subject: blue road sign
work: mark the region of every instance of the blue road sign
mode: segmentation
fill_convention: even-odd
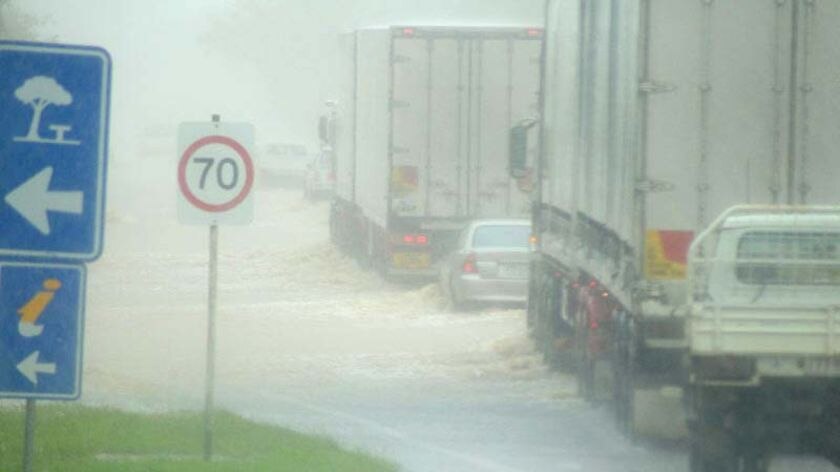
[[[102,253],[111,61],[106,51],[98,48],[0,41],[0,173],[0,257],[92,261]]]
[[[10,263],[0,263],[0,396],[9,397],[71,400],[79,397],[81,383],[84,300],[86,275],[83,265],[72,265]]]

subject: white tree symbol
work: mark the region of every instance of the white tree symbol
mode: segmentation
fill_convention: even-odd
[[[66,106],[72,104],[72,95],[66,90],[53,78],[44,76],[36,76],[28,79],[14,93],[15,97],[22,102],[34,108],[34,111],[28,133],[23,139],[27,141],[41,141],[39,134],[39,129],[42,113],[45,108],[50,105]]]

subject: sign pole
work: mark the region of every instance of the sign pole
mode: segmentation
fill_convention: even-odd
[[[209,226],[209,259],[208,282],[208,311],[207,334],[206,363],[206,379],[204,425],[204,461],[211,461],[213,453],[213,433],[214,427],[213,420],[214,398],[215,356],[215,341],[216,335],[215,322],[217,307],[217,263],[218,241],[218,225],[214,223]],[[220,116],[213,114],[211,120],[215,123],[220,122]]]
[[[34,437],[36,408],[36,401],[30,398],[26,400],[25,415],[24,447],[23,462],[23,472],[32,472],[33,468]]]

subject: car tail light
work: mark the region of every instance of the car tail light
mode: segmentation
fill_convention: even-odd
[[[417,234],[415,240],[418,245],[426,245],[429,243],[429,239],[427,235],[423,234]]]
[[[402,241],[404,244],[411,245],[415,244],[416,240],[416,236],[412,234],[407,234],[403,236]]]
[[[463,263],[462,270],[463,273],[477,273],[476,258],[475,254],[468,254]]]

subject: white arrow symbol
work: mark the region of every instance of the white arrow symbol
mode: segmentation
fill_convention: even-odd
[[[31,382],[36,386],[38,382],[38,373],[49,374],[56,374],[56,364],[52,363],[38,363],[39,351],[35,351],[22,361],[16,366],[18,370],[22,374]]]
[[[53,172],[53,167],[46,167],[5,196],[5,201],[44,235],[50,235],[50,228],[47,211],[77,214],[81,214],[83,210],[83,192],[77,191],[49,191],[49,186]]]

